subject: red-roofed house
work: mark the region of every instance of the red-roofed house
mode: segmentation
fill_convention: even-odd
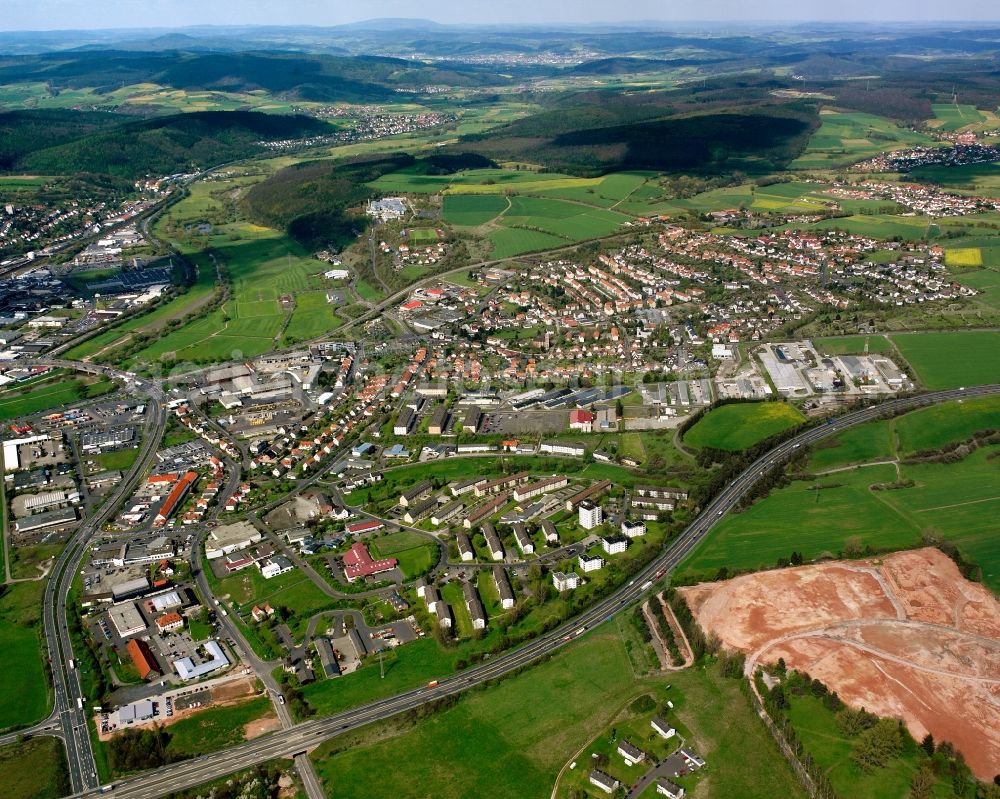
[[[594,413],[586,410],[575,409],[570,412],[570,428],[584,432],[589,433],[593,431]]]
[[[350,524],[346,526],[346,533],[353,535],[357,535],[382,529],[384,526],[383,522],[373,519]]]
[[[348,552],[342,558],[346,577],[349,582],[353,582],[360,577],[366,577],[391,570],[396,568],[398,561],[394,558],[374,560],[363,543],[359,542],[354,544]]]

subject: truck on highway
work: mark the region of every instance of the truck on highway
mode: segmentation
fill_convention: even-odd
[[[79,697],[77,699],[77,707],[82,710],[83,706],[83,699]]]
[[[76,668],[76,664],[74,659],[70,659],[69,662],[69,666],[70,670],[72,670]]]
[[[651,581],[647,581],[640,586],[641,591],[645,591],[652,587],[653,583],[652,579]]]
[[[432,681],[428,682],[427,687],[430,689],[438,687],[439,683],[439,680],[430,680]]]
[[[114,784],[109,784],[101,787],[97,790],[101,794],[110,793],[114,788]]]

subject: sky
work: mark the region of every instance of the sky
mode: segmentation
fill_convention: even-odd
[[[627,3],[610,3],[606,0],[0,0],[0,30],[51,30],[241,24],[332,25],[384,17],[424,18],[447,23],[587,23],[649,20],[676,21],[927,21],[950,20],[975,21],[1000,20],[1000,4],[994,0],[779,0],[631,0]]]

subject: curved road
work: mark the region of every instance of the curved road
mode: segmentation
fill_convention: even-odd
[[[590,628],[610,619],[643,596],[649,587],[645,583],[658,579],[673,569],[770,469],[794,454],[796,450],[888,413],[898,413],[949,400],[1000,394],[1000,384],[944,391],[896,399],[846,414],[779,444],[748,467],[705,507],[693,523],[627,585],[565,624],[508,653],[440,681],[434,688],[422,687],[331,716],[305,722],[278,733],[217,752],[115,782],[113,796],[131,799],[153,799],[184,789],[190,788],[274,758],[300,755],[329,738],[421,706],[507,674],[552,653]],[[87,789],[77,796],[96,797],[100,793]]]

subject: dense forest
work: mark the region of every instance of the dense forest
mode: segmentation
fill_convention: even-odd
[[[800,154],[818,123],[817,107],[809,103],[752,106],[724,112],[675,115],[663,118],[664,107],[658,102],[646,107],[617,107],[610,105],[546,112],[462,141],[458,146],[500,160],[529,160],[555,170],[584,174],[596,174],[625,169],[643,169],[704,174],[732,172],[765,173],[780,169]]]
[[[204,168],[233,160],[253,156],[265,150],[259,142],[323,134],[331,131],[327,123],[303,115],[285,116],[251,112],[195,112],[143,120],[72,111],[23,111],[0,115],[0,166],[3,170],[51,174],[95,173],[133,179],[148,175],[161,175]],[[105,117],[105,122],[97,122],[94,117]]]
[[[242,200],[242,208],[249,218],[263,225],[286,229],[291,236],[311,250],[329,246],[338,249],[353,240],[367,223],[361,207],[375,194],[366,184],[381,176],[413,165],[416,159],[410,155],[401,154],[387,157],[363,159],[345,162],[313,161],[293,165],[278,172],[270,178],[252,187]]]
[[[319,101],[379,102],[399,98],[397,90],[441,83],[459,86],[497,85],[511,81],[494,70],[476,65],[430,64],[402,59],[370,56],[347,57],[281,52],[196,52],[168,51],[157,53],[114,51],[87,51],[70,55],[64,53],[15,58],[0,58],[0,85],[44,81],[51,89],[94,88],[100,93],[139,83],[152,83],[177,89],[246,92],[261,89],[290,98]]]

